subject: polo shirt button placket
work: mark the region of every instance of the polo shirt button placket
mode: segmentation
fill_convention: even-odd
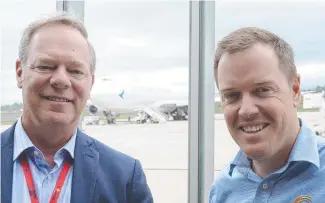
[[[263,190],[267,190],[269,187],[270,186],[266,183],[265,182],[262,186]]]

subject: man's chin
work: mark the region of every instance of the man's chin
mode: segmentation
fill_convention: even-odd
[[[47,124],[52,125],[67,125],[73,123],[73,121],[72,117],[64,113],[60,113],[53,112],[49,113],[46,113],[44,116],[44,120]]]
[[[254,155],[249,155],[248,158],[255,161],[262,161],[267,159],[267,156],[264,154],[252,154]]]
[[[267,158],[268,156],[267,149],[266,147],[264,148],[256,148],[244,149],[244,151],[247,157],[250,159],[258,161],[259,160],[263,160]]]

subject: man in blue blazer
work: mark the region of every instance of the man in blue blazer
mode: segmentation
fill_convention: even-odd
[[[88,99],[95,79],[95,53],[92,46],[88,40],[87,32],[83,25],[75,19],[65,15],[61,15],[44,20],[34,22],[25,29],[19,47],[19,58],[16,63],[16,71],[17,85],[22,91],[24,105],[22,115],[14,125],[1,134],[1,203],[8,203],[65,202],[82,203],[152,203],[153,199],[143,170],[139,161],[112,149],[78,130],[78,121]]]

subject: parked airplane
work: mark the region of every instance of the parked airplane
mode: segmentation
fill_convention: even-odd
[[[122,114],[133,115],[139,114],[136,117],[135,122],[139,123],[148,122],[148,121],[156,123],[166,122],[168,120],[188,120],[188,99],[187,92],[188,87],[185,87],[182,92],[174,92],[166,88],[163,83],[160,87],[151,87],[150,84],[140,86],[131,82],[127,83],[111,79],[113,78],[103,77],[94,84],[91,96],[87,104],[88,112],[92,115],[99,115],[103,114],[107,119],[107,123],[115,123],[116,118]],[[218,103],[220,100],[217,96],[215,100]]]

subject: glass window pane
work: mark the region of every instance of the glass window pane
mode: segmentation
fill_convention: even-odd
[[[98,61],[96,73],[96,80],[90,101],[96,106],[108,113],[112,111],[113,117],[117,112],[116,124],[99,126],[85,125],[85,131],[106,144],[120,151],[140,160],[144,168],[155,202],[167,203],[187,203],[188,133],[187,111],[188,99],[189,9],[189,2],[156,1],[150,2],[85,1],[85,23],[89,31],[90,39],[93,43],[97,53]],[[106,123],[104,114],[99,114],[102,123]],[[148,123],[157,120],[159,124]],[[153,117],[147,120],[147,116]],[[167,118],[167,122],[163,121]]]
[[[281,3],[275,3],[271,1],[216,1],[216,32],[216,43],[232,31],[247,26],[254,26],[263,28],[275,33],[288,42],[294,50],[296,67],[301,76],[301,80],[302,98],[301,105],[298,109],[298,116],[306,121],[316,131],[325,131],[324,121],[325,117],[324,112],[320,113],[321,107],[324,103],[324,95],[321,99],[321,91],[325,91],[325,52],[323,46],[325,42],[324,28],[325,18],[324,13],[325,3],[320,1],[305,1],[281,1]],[[216,115],[215,128],[215,176],[229,163],[232,161],[239,148],[232,138],[228,130],[223,116],[221,107],[217,107],[219,114]],[[309,102],[310,98],[314,102]],[[311,91],[314,93],[307,93]]]

